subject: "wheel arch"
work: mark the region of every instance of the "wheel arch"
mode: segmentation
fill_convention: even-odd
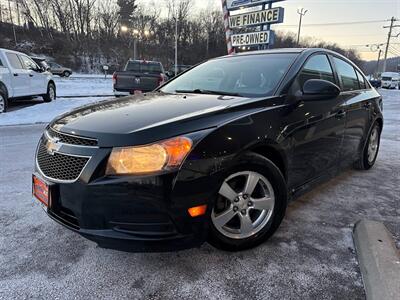
[[[270,160],[278,167],[282,174],[286,181],[287,179],[287,163],[286,158],[283,152],[279,150],[275,147],[271,145],[267,144],[268,145],[258,145],[254,146],[248,150],[256,153]]]
[[[48,86],[51,84],[53,84],[56,89],[56,85],[54,80],[52,78],[50,81],[49,79]]]
[[[383,118],[379,117],[375,120],[374,124],[376,121],[378,123],[380,127],[380,131],[382,132],[383,128]]]
[[[0,80],[0,89],[4,90],[6,94],[7,99],[9,96],[8,90],[6,85],[2,82]]]

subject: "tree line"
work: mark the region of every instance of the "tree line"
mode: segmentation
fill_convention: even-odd
[[[221,9],[193,10],[194,0],[166,0],[148,1],[144,4],[134,0],[0,0],[0,47],[19,50],[32,54],[48,56],[76,70],[84,72],[100,72],[102,65],[109,65],[112,70],[121,68],[128,58],[133,57],[133,40],[137,39],[139,58],[149,60],[160,60],[167,68],[173,64],[175,39],[175,24],[178,29],[178,59],[180,64],[192,65],[209,58],[226,54],[225,34]],[[342,49],[337,45],[311,39],[304,39],[301,46],[322,47],[333,49],[345,55],[360,65],[361,61],[356,51]],[[294,34],[284,34],[278,32],[273,47],[296,47],[296,39]]]

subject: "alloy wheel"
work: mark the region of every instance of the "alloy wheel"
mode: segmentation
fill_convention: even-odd
[[[369,163],[373,163],[376,157],[378,149],[379,141],[379,135],[378,128],[375,126],[371,132],[368,147],[368,161]]]
[[[51,100],[51,101],[55,100],[55,92],[53,87],[51,85],[49,88],[49,97]]]
[[[215,227],[220,233],[229,238],[238,239],[243,239],[254,235],[264,228],[270,219],[273,213],[275,204],[275,195],[271,183],[262,175],[253,171],[245,171],[233,174],[226,179],[221,186],[216,204],[213,209],[211,216],[212,221]]]
[[[0,113],[3,113],[5,110],[5,100],[3,96],[1,94],[0,97]]]

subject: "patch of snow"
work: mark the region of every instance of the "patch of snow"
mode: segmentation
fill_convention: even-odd
[[[70,78],[62,78],[55,76],[55,80],[57,89],[57,97],[86,96],[109,96],[113,95],[113,90],[111,76],[105,79],[104,76],[94,75],[84,75],[79,74],[71,76]]]
[[[34,105],[17,110],[2,114],[0,114],[0,126],[5,125],[20,125],[40,123],[48,123],[57,116],[84,105],[101,101],[111,97],[87,97],[85,98],[60,98],[52,102],[48,103],[43,103]]]

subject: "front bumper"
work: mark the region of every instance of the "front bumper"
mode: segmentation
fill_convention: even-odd
[[[218,182],[219,178],[218,173],[210,174],[209,169],[215,165],[215,159],[201,160],[199,154],[193,153],[186,159],[186,163],[179,170],[162,174],[142,176],[104,176],[105,168],[112,148],[99,147],[96,141],[69,136],[48,129],[41,139],[37,148],[35,174],[49,185],[51,198],[49,206],[46,210],[49,216],[66,227],[97,243],[102,247],[134,252],[153,251],[170,251],[200,246],[207,238],[210,210],[219,186]],[[209,205],[206,214],[192,218],[188,212],[189,208],[205,204]],[[51,136],[58,136],[62,142],[55,152],[49,152],[48,144],[51,140]]]
[[[71,230],[80,234],[86,238],[95,242],[101,247],[134,252],[145,252],[152,251],[159,252],[185,249],[200,246],[206,240],[207,226],[207,216],[202,216],[192,219],[186,211],[191,204],[184,205],[177,207],[168,195],[170,194],[171,174],[162,176],[128,180],[118,179],[102,180],[93,184],[87,184],[80,182],[63,184],[49,182],[51,194],[51,201],[49,207],[45,209],[48,215],[54,220]],[[35,176],[42,177],[37,172]]]

